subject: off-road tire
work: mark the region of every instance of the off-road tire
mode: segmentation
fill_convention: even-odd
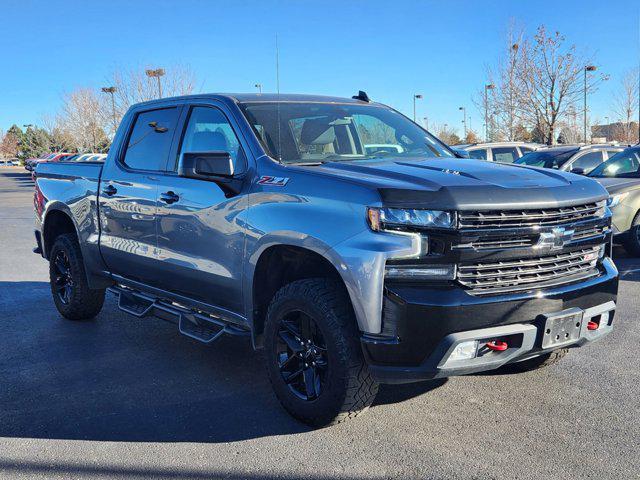
[[[562,348],[546,354],[519,362],[508,364],[501,367],[500,370],[506,373],[521,373],[535,370],[556,364],[569,352],[569,348]]]
[[[295,418],[311,426],[320,427],[336,424],[355,417],[368,409],[374,400],[378,390],[378,383],[370,376],[359,342],[359,333],[353,311],[347,293],[337,282],[322,278],[314,278],[295,281],[281,288],[272,299],[267,311],[264,336],[264,353],[268,375],[277,398],[283,407]],[[287,313],[296,310],[302,311],[313,318],[325,341],[329,368],[327,373],[326,384],[317,398],[313,400],[304,400],[299,398],[291,391],[280,373],[277,355],[277,346],[280,321]]]
[[[94,318],[101,310],[104,302],[105,294],[105,289],[90,289],[87,280],[81,250],[76,237],[72,234],[64,234],[57,237],[49,255],[50,261],[49,266],[50,282],[53,299],[57,309],[62,316],[70,320],[88,320]],[[56,288],[56,278],[58,274],[54,263],[60,252],[63,252],[68,260],[70,274],[73,284],[68,302],[64,303],[58,294]]]
[[[635,217],[628,232],[623,244],[625,251],[631,256],[640,257],[640,212],[638,212]]]

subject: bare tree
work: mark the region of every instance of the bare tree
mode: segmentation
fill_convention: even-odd
[[[107,110],[106,99],[100,96],[95,90],[86,88],[79,88],[63,96],[63,105],[61,114],[56,119],[53,129],[57,129],[59,137],[66,137],[74,150],[81,152],[93,152],[100,151],[108,141],[105,132],[108,128],[105,114]]]
[[[547,144],[555,144],[556,130],[559,122],[566,116],[570,105],[575,105],[584,93],[594,91],[601,78],[585,75],[586,83],[582,81],[585,68],[592,63],[587,59],[577,55],[575,46],[565,47],[565,38],[558,32],[549,35],[544,26],[540,26],[532,40],[526,38],[519,48],[521,60],[519,77],[520,89],[519,109],[521,117],[527,123],[537,125],[543,134]]]
[[[445,143],[449,145],[456,145],[462,143],[461,138],[457,134],[456,130],[447,124],[432,124],[432,132],[435,132],[435,136]]]
[[[638,83],[639,73],[638,69],[633,69],[625,74],[621,80],[619,90],[614,98],[614,111],[619,120],[620,124],[616,124],[616,129],[615,133],[616,139],[628,143],[634,143],[640,140],[638,137],[637,125],[633,121],[636,117],[639,94],[638,90],[639,86]]]
[[[111,104],[103,111],[111,123],[118,123],[129,107],[133,104],[157,98],[158,93],[157,86],[154,79],[148,77],[145,72],[148,68],[140,66],[129,70],[114,69],[106,81],[115,88],[114,94],[116,122],[112,118],[113,114]],[[175,65],[164,69],[165,73],[161,78],[163,96],[173,96],[192,94],[196,86],[196,77],[190,67],[183,65]]]

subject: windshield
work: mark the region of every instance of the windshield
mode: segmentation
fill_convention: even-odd
[[[338,161],[349,161],[389,156],[396,157],[413,157],[417,156],[454,157],[454,153],[433,136],[400,114],[388,108],[374,105],[298,102],[255,102],[240,105],[254,131],[272,157],[286,163],[320,163]]]
[[[591,172],[590,172],[588,176],[593,177],[609,177],[632,178],[640,178],[640,150],[636,149],[630,149],[617,153],[607,161],[601,164]]]
[[[516,164],[539,167],[550,168],[558,168],[562,165],[579,150],[577,147],[576,149],[555,151],[536,151],[525,154],[514,162]]]

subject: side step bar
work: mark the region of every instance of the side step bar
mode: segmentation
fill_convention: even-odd
[[[153,316],[178,325],[179,332],[189,337],[206,344],[211,344],[220,338],[225,334],[237,336],[248,336],[251,332],[229,323],[221,319],[193,309],[151,296],[141,292],[120,286],[112,286],[108,290],[118,296],[118,306],[120,310],[139,318]]]

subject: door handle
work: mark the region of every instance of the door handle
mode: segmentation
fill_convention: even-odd
[[[160,200],[168,204],[171,204],[176,202],[179,201],[180,197],[172,191],[168,191],[160,194]]]
[[[116,194],[117,193],[117,189],[112,185],[110,184],[103,189],[103,193],[108,196],[112,196]]]

